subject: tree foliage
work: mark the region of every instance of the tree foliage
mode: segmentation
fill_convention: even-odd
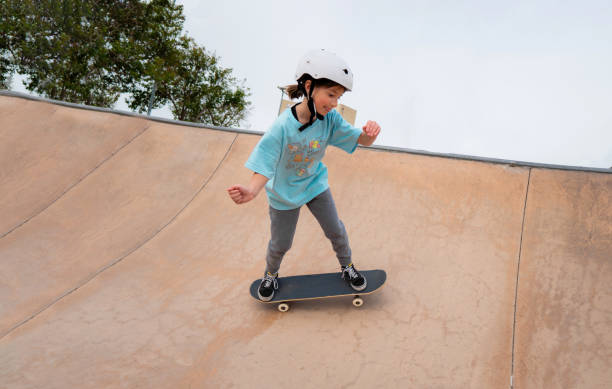
[[[250,94],[244,83],[232,76],[232,69],[222,67],[217,56],[207,53],[205,49],[197,46],[193,40],[183,37],[178,47],[180,61],[171,69],[162,67],[169,64],[161,64],[156,74],[160,77],[155,80],[156,88],[154,107],[162,106],[168,103],[173,114],[179,120],[208,123],[218,126],[237,126],[244,118],[247,113],[250,103],[247,99]],[[132,98],[129,102],[130,108],[142,112],[146,111],[152,90],[153,84],[149,83],[133,90],[131,94]]]
[[[165,45],[171,47],[173,38],[179,34],[182,28],[182,9],[165,0],[153,0],[146,4],[137,0],[114,1],[110,0],[5,0],[3,4],[3,15],[2,30],[7,31],[7,48],[13,63],[13,69],[27,77],[26,89],[51,98],[101,106],[110,106],[115,102],[126,85],[135,83],[147,67],[147,63],[160,54],[164,54]],[[167,34],[160,36],[158,22]],[[151,42],[157,43],[149,48]],[[159,13],[165,17],[157,17]]]
[[[238,84],[231,74],[231,69],[224,69],[219,66],[217,58],[196,45],[193,40],[182,35],[184,19],[181,6],[170,0],[2,0],[0,4],[0,33],[5,39],[0,40],[0,86],[8,87],[13,73],[26,75],[26,89],[50,98],[105,107],[113,106],[121,93],[129,93],[130,106],[143,112],[154,84],[159,91],[156,95],[155,107],[170,103],[174,116],[180,120],[202,121],[216,125],[237,125],[244,117],[248,104],[248,89]]]

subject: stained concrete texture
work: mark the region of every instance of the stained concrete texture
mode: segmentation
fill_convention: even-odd
[[[260,136],[167,123],[3,95],[0,102],[0,387],[13,388],[175,388],[278,387],[487,388],[605,388],[612,378],[612,173],[585,171],[571,171],[361,148],[352,155],[330,148],[325,158],[339,212],[349,232],[355,264],[361,269],[382,268],[388,272],[387,285],[378,293],[366,297],[363,308],[352,307],[350,298],[296,303],[287,314],[251,300],[248,285],[263,272],[269,227],[265,194],[245,205],[235,206],[225,191],[231,184],[247,182],[251,174],[243,165]],[[282,264],[281,275],[338,271],[334,252],[311,214],[303,208],[293,247]]]

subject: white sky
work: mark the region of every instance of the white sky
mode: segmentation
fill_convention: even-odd
[[[221,66],[233,68],[235,77],[246,78],[253,105],[244,128],[265,131],[277,115],[280,99],[278,86],[292,83],[297,60],[309,49],[322,48],[336,52],[348,62],[355,75],[354,90],[344,95],[341,102],[356,109],[358,127],[369,119],[378,121],[383,129],[376,144],[424,150],[545,163],[610,168],[612,164],[612,7],[611,1],[387,1],[324,1],[236,0],[220,1],[178,0],[184,7],[186,32],[202,46],[221,57]],[[167,110],[156,110],[153,115],[170,117]],[[118,103],[116,108],[125,109],[125,103]]]

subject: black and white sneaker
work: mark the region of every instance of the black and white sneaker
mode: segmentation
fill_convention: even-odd
[[[278,273],[274,274],[267,272],[262,280],[258,290],[258,296],[261,301],[270,301],[274,296],[274,291],[278,289],[278,283],[277,279],[278,277]]]
[[[367,282],[364,276],[361,275],[355,268],[353,264],[341,268],[342,270],[342,278],[347,280],[352,288],[357,291],[363,291],[367,286]]]

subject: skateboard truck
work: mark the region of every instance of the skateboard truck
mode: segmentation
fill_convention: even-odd
[[[364,303],[363,299],[358,295],[354,296],[352,303],[354,307],[361,307]],[[281,312],[286,312],[290,309],[290,305],[285,302],[283,302],[278,304],[277,309]]]
[[[353,299],[352,304],[356,307],[361,307],[364,303],[363,299],[358,295],[356,295]]]

